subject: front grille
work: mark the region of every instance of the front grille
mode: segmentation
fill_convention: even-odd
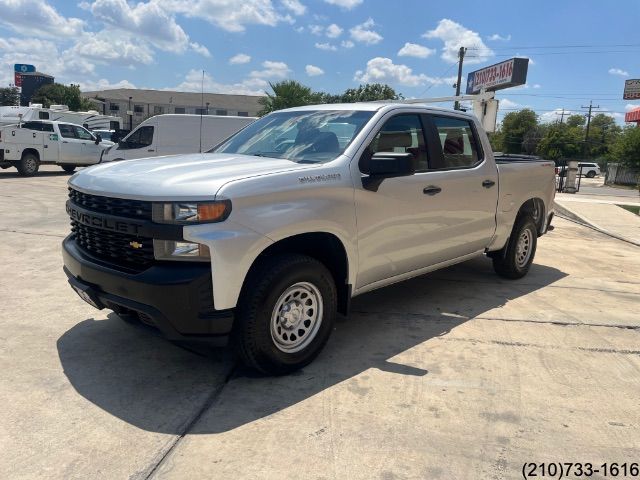
[[[69,197],[75,204],[88,210],[104,214],[117,216],[135,219],[152,220],[152,203],[143,201],[115,198],[88,194],[69,188]]]
[[[150,267],[154,260],[153,243],[152,239],[99,229],[84,225],[72,219],[71,224],[72,233],[78,246],[94,257],[106,263],[138,272]],[[133,245],[141,244],[140,248],[134,248]]]

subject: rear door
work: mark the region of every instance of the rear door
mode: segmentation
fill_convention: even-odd
[[[376,192],[357,188],[355,197],[358,235],[359,269],[356,289],[408,274],[414,271],[482,250],[487,246],[495,230],[495,211],[497,200],[497,171],[493,162],[485,160],[474,129],[469,121],[428,116],[420,113],[402,113],[385,117],[384,122],[359,159],[360,172],[367,173],[366,160],[374,153],[380,151],[413,153],[417,162],[417,172],[410,176],[384,179]],[[439,137],[448,133],[450,142]]]

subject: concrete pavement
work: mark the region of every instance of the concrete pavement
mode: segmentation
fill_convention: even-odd
[[[265,379],[235,365],[227,350],[193,353],[170,344],[146,331],[124,323],[115,315],[89,308],[70,290],[62,273],[59,245],[69,226],[64,210],[67,175],[52,173],[26,179],[0,171],[0,256],[4,271],[0,278],[0,397],[5,408],[0,412],[0,478],[62,478],[349,478],[513,478],[519,476],[523,461],[637,461],[640,456],[640,405],[637,398],[640,379],[640,289],[638,248],[559,218],[554,231],[540,240],[535,263],[528,277],[512,282],[495,277],[488,260],[481,258],[356,298],[351,317],[338,323],[325,351],[313,364],[292,376]]]

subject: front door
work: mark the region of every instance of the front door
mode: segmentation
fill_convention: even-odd
[[[489,242],[495,230],[495,211],[497,200],[497,172],[495,166],[482,158],[482,151],[471,123],[466,118],[443,124],[439,118],[407,113],[388,117],[360,160],[361,172],[366,173],[366,156],[379,151],[410,152],[416,157],[417,169],[415,175],[385,179],[376,191],[356,189],[356,210],[358,234],[359,272],[356,289],[482,250]],[[441,140],[439,132],[448,137]]]
[[[84,157],[83,150],[83,141],[77,135],[76,125],[68,124],[58,124],[61,137],[59,143],[59,163],[64,164],[77,164],[82,163]]]

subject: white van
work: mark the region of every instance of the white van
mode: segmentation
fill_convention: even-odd
[[[177,114],[165,114],[152,117],[144,121],[120,142],[105,151],[102,158],[102,162],[168,155],[203,152],[209,149],[254,121],[255,117],[197,115]]]

